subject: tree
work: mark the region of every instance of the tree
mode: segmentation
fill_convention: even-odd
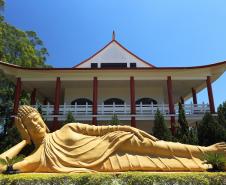
[[[74,117],[72,113],[73,112],[68,112],[67,117],[64,123],[65,124],[69,123],[73,123],[76,122]]]
[[[226,101],[221,104],[219,106],[217,110],[217,115],[218,113],[217,119],[220,125],[221,124],[224,128],[225,130],[226,128]]]
[[[2,15],[4,7],[5,2],[4,0],[0,0],[0,61],[6,62],[24,67],[51,67],[45,64],[46,58],[48,55],[47,49],[43,46],[43,42],[39,38],[35,32],[31,31],[24,31],[20,30],[13,26],[7,23]],[[14,93],[15,85],[10,81],[6,78],[4,74],[0,72],[0,95],[1,99],[0,110],[0,116],[3,116],[7,118],[5,129],[5,133],[8,136],[1,138],[0,143],[0,150],[3,149],[5,150],[15,144],[18,143],[19,139],[18,135],[15,131],[15,127],[11,128],[12,123],[10,117],[12,112]],[[20,102],[22,104],[28,104],[29,100],[29,94],[23,91]]]
[[[163,116],[159,110],[158,108],[157,111],[155,115],[154,125],[153,130],[153,135],[159,139],[164,140],[168,140],[169,142],[172,138],[171,132],[169,128],[168,128]]]
[[[198,142],[197,134],[197,130],[194,128],[189,126],[188,121],[187,123],[185,112],[181,102],[180,101],[178,105],[179,107],[179,111],[178,120],[179,126],[177,130],[177,132],[175,136],[175,139],[180,142],[190,144],[197,144]]]
[[[189,134],[189,128],[188,123],[186,119],[185,112],[181,102],[180,101],[178,105],[179,107],[179,117],[178,115],[179,130],[180,134],[183,135],[188,136]]]
[[[0,22],[0,59],[1,61],[25,67],[45,67],[49,66],[45,64],[46,56],[48,56],[48,53],[46,48],[44,47],[42,42],[38,37],[35,32],[31,31],[23,31],[18,29],[2,20]]]
[[[199,123],[198,128],[198,135],[199,145],[201,145],[208,146],[218,142],[221,142],[225,140],[225,131],[222,125],[218,123],[217,119],[211,115],[211,113],[206,112],[201,122]]]

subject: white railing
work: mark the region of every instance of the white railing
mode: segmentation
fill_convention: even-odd
[[[83,116],[87,116],[92,115],[92,105],[87,104],[85,105],[76,105],[78,104],[70,105],[69,105],[65,103],[62,105],[60,105],[59,110],[59,115],[67,115],[69,111],[70,112],[74,115]],[[109,105],[105,105],[103,104],[97,105],[98,115],[114,115],[112,114],[121,115],[130,115],[130,111],[131,111],[130,105],[125,103],[126,104],[120,105],[115,105],[117,104]],[[136,105],[136,115],[140,116],[141,115],[154,115],[158,109],[159,109],[162,114],[165,115],[170,115],[169,110],[169,105],[167,104],[143,104],[141,103]],[[186,115],[198,115],[203,114],[210,111],[209,105],[204,103],[202,104],[185,104],[183,105],[185,112]],[[46,104],[48,105],[39,105],[41,107],[42,112],[43,116],[50,116],[54,115],[54,105]],[[178,112],[179,108],[177,104],[175,104],[175,115],[178,115]],[[38,105],[35,105],[34,106],[34,107],[38,108]]]

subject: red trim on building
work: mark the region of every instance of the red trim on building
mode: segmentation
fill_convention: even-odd
[[[60,77],[57,77],[56,81],[55,94],[54,110],[54,114],[57,115],[59,114],[60,98],[61,86],[61,82]],[[54,117],[53,124],[53,130],[59,129],[57,128],[59,127],[58,118],[56,117]]]
[[[22,84],[21,79],[22,78],[18,77],[16,83],[15,91],[14,98],[14,103],[13,114],[16,115],[18,111],[19,106],[19,102],[21,93],[21,88]]]
[[[169,109],[169,113],[171,114],[175,114],[175,112],[173,100],[172,87],[172,83],[171,76],[168,76],[167,79],[167,87],[168,97]],[[175,116],[171,116],[171,128],[172,134],[175,134]]]
[[[34,88],[31,94],[31,100],[30,104],[33,105],[37,104],[36,103],[36,90],[37,92],[36,88]]]
[[[132,115],[136,114],[136,110],[135,95],[135,81],[133,76],[131,76],[130,79],[130,97],[131,111],[131,115]],[[136,121],[134,116],[132,116],[131,119],[131,126],[136,127]]]
[[[10,67],[18,69],[27,70],[36,71],[34,70],[41,71],[57,71],[57,70],[61,72],[64,70],[65,71],[77,71],[75,70],[82,71],[87,71],[85,70],[93,71],[116,70],[125,70],[125,71],[129,70],[133,71],[148,70],[174,70],[181,69],[179,70],[193,69],[197,69],[213,67],[219,66],[225,64],[226,66],[226,61],[222,61],[224,62],[220,62],[206,65],[200,66],[181,67],[148,67],[130,68],[94,68],[96,69],[90,68],[30,68],[22,67],[15,65],[10,64],[2,62],[0,62],[0,65],[4,65]]]
[[[97,77],[94,77],[93,80],[93,104],[92,108],[93,112],[93,115],[97,115],[97,105],[98,91],[98,81]],[[93,125],[97,125],[97,118],[95,117],[92,118],[92,123]]]
[[[119,43],[119,42],[114,39],[111,40],[111,41],[100,50],[90,57],[78,64],[73,67],[74,68],[76,68],[82,64],[83,64],[91,59],[97,55],[111,44],[114,43],[115,43],[124,50],[137,59],[151,67],[155,67],[155,66],[147,62],[140,58],[136,55],[134,54],[126,48]]]
[[[196,91],[193,87],[192,89],[192,94],[193,100],[193,104],[197,104],[197,98]]]
[[[213,95],[211,81],[211,77],[209,76],[207,76],[207,80],[206,80],[208,95],[210,108],[210,112],[214,114],[215,112],[215,108]]]

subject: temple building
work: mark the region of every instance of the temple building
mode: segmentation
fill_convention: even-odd
[[[128,50],[118,42],[113,34],[112,39],[106,46],[84,61],[71,68],[27,68],[7,63],[0,62],[0,70],[10,79],[16,84],[15,92],[14,109],[14,114],[16,114],[19,104],[21,91],[24,90],[31,93],[31,105],[36,107],[40,105],[45,120],[55,128],[59,127],[60,123],[64,121],[70,111],[74,116],[76,121],[98,125],[102,125],[108,123],[112,119],[112,115],[116,115],[122,124],[127,124],[144,130],[150,133],[153,126],[155,112],[159,109],[173,130],[178,117],[178,101],[183,102],[189,98],[193,98],[193,103],[183,104],[188,122],[192,124],[202,119],[205,112],[215,113],[214,97],[211,84],[221,76],[226,71],[226,61],[207,65],[191,67],[157,67],[143,60]],[[206,87],[209,100],[208,104],[200,103],[195,95]],[[41,104],[37,106],[37,98]]]

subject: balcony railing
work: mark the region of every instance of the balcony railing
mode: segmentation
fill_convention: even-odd
[[[59,115],[54,115],[54,105],[46,104],[48,105],[35,105],[33,106],[37,108],[40,106],[42,111],[43,116],[47,119],[53,118],[54,117],[65,118],[68,113],[71,112],[76,118],[83,117],[83,119],[90,118],[92,117],[92,105],[87,104],[85,105],[69,105],[65,103],[65,104],[59,106]],[[97,105],[98,115],[98,117],[103,117],[110,116],[114,114],[118,115],[122,117],[128,116],[132,116],[130,115],[131,108],[129,104],[117,105],[113,103],[112,105],[107,105],[101,104]],[[167,104],[143,104],[141,103],[136,105],[136,116],[140,117],[143,116],[151,116],[153,117],[158,109],[159,109],[161,113],[165,116],[171,116],[172,114],[169,113],[169,105]],[[186,115],[193,116],[202,115],[206,112],[210,111],[209,105],[204,103],[202,104],[184,104],[183,106]],[[177,116],[178,114],[179,108],[177,104],[175,104],[175,113],[174,115]]]

